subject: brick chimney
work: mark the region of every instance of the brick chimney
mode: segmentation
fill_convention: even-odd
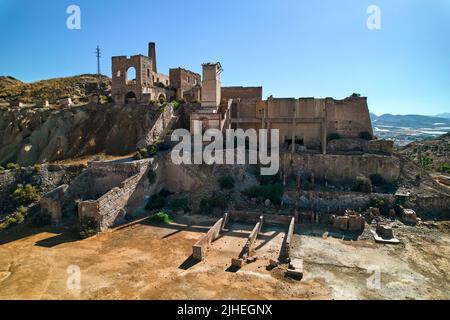
[[[148,55],[152,62],[152,66],[153,72],[157,73],[156,53],[156,45],[154,42],[150,42],[148,46]]]

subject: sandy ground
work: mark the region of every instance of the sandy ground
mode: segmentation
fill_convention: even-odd
[[[403,243],[397,246],[377,245],[368,237],[355,242],[324,234],[327,230],[323,227],[308,225],[300,226],[295,241],[294,256],[304,257],[305,276],[301,282],[284,277],[284,266],[268,270],[269,259],[277,257],[285,234],[284,228],[265,226],[255,245],[257,260],[238,271],[230,270],[231,258],[238,256],[253,226],[249,225],[233,224],[211,247],[205,260],[197,263],[191,257],[191,247],[214,222],[211,218],[185,216],[177,219],[171,226],[152,226],[145,221],[123,228],[115,229],[86,240],[78,241],[70,231],[62,229],[37,230],[24,229],[0,236],[0,299],[352,299],[385,298],[414,299],[427,298],[450,298],[450,238],[448,233],[435,230],[405,227],[396,230]],[[369,267],[379,268],[381,276],[380,288],[367,288],[367,279],[372,275],[366,271]],[[81,271],[80,290],[71,285],[73,265]]]

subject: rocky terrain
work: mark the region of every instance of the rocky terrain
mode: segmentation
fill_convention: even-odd
[[[102,153],[114,155],[122,155],[131,153],[135,151],[137,142],[142,138],[155,119],[155,114],[159,112],[158,107],[144,106],[117,106],[110,105],[89,105],[56,111],[42,108],[4,108],[0,109],[0,165],[4,166],[8,163],[17,163],[22,166],[55,161]]]
[[[14,78],[10,76],[0,76],[0,103],[9,103],[13,101],[17,101],[28,104],[34,104],[43,105],[47,99],[50,104],[55,104],[59,98],[70,97],[76,101],[83,101],[89,96],[95,93],[101,95],[108,96],[111,89],[111,78],[102,75],[84,74],[83,75],[45,80],[32,83],[26,83]]]
[[[434,139],[415,142],[409,144],[400,150],[400,154],[404,155],[415,163],[421,166],[425,169],[429,171],[435,172],[450,173],[450,132]]]

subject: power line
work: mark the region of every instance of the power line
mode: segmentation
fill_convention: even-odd
[[[101,50],[98,45],[96,49],[97,65],[97,74],[100,75],[101,75],[100,62],[101,54]]]

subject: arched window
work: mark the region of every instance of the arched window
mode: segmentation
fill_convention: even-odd
[[[135,82],[136,80],[136,69],[134,67],[130,67],[127,71],[127,83],[131,82]]]

